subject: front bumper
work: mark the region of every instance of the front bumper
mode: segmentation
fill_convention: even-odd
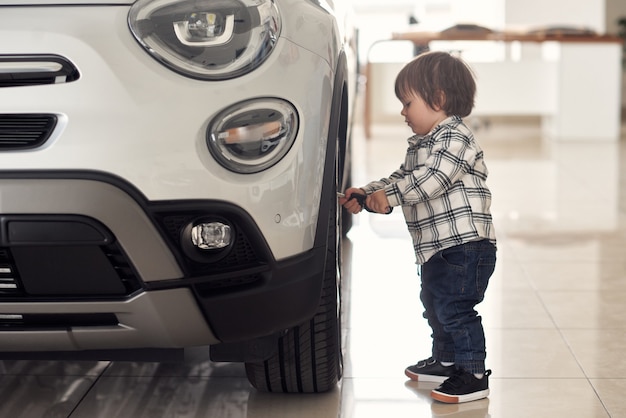
[[[243,210],[224,201],[201,201],[149,202],[132,187],[119,179],[94,172],[22,173],[2,173],[0,180],[0,227],[0,283],[4,284],[0,291],[0,351],[60,351],[151,347],[170,348],[240,341],[280,332],[312,316],[318,304],[323,276],[325,249],[316,247],[300,255],[279,261],[274,259],[259,229]],[[206,215],[227,218],[238,232],[233,247],[225,257],[203,263],[188,256],[180,241],[180,230],[193,218]]]

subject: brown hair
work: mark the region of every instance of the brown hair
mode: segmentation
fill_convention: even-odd
[[[402,101],[412,94],[419,95],[423,101],[435,110],[440,109],[448,115],[468,116],[473,108],[476,89],[476,85],[473,72],[463,60],[446,52],[430,51],[419,55],[403,67],[396,78],[395,87],[395,94]]]

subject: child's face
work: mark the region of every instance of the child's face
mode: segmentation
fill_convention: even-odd
[[[448,116],[441,109],[436,110],[427,105],[421,97],[415,93],[412,93],[401,101],[403,106],[401,114],[405,119],[405,121],[415,134],[420,135],[424,135],[428,133],[436,126]]]

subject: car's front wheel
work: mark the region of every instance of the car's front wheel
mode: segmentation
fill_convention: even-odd
[[[268,392],[307,393],[324,392],[333,389],[341,377],[342,367],[339,284],[340,270],[339,260],[341,246],[338,222],[336,197],[329,211],[329,220],[325,274],[319,307],[311,319],[292,328],[279,339],[278,353],[264,362],[246,363],[247,376],[251,384],[258,390]]]

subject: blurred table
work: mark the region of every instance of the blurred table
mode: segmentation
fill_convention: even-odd
[[[472,41],[531,42],[590,43],[608,43],[623,44],[623,39],[617,36],[601,34],[597,34],[590,32],[573,32],[566,29],[561,30],[557,29],[536,30],[532,31],[518,30],[493,31],[476,27],[476,29],[450,29],[438,32],[418,31],[411,31],[395,32],[391,35],[393,40],[407,40],[412,42],[417,45],[421,45],[428,46],[431,41]]]

